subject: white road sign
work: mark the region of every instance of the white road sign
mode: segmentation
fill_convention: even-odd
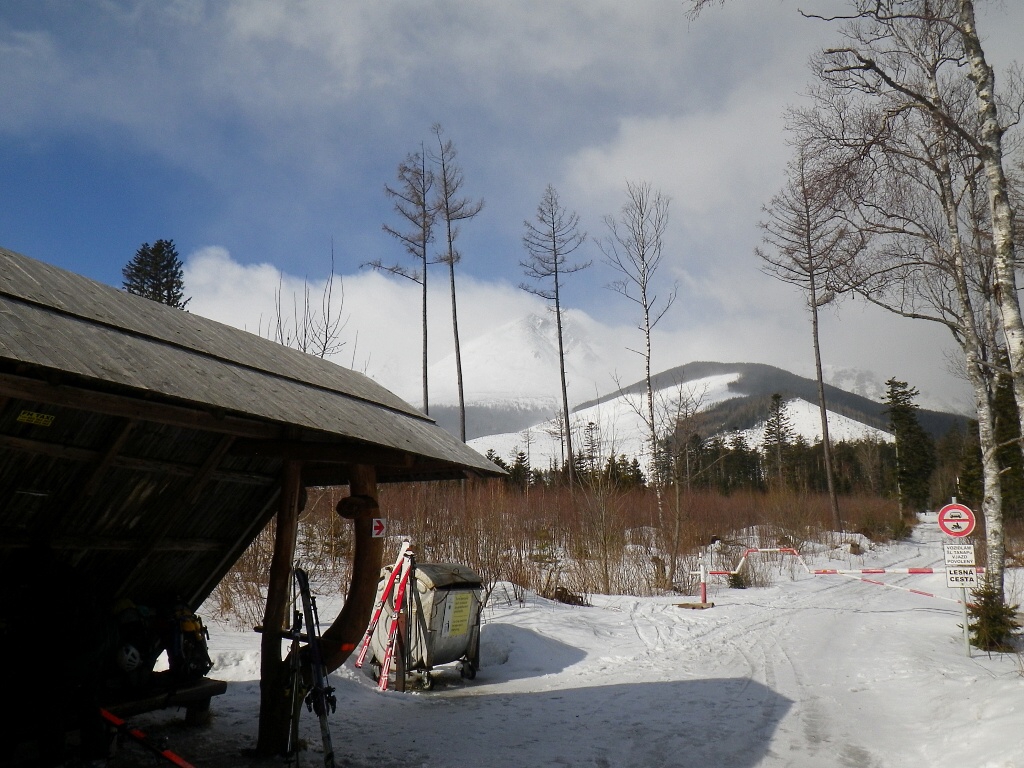
[[[943,547],[945,565],[948,567],[955,566],[976,566],[974,543],[964,543],[952,544],[946,543]]]
[[[977,576],[975,567],[948,567],[946,570],[946,577],[947,587],[952,588],[967,588],[977,586]]]
[[[961,504],[951,503],[941,508],[938,514],[938,525],[943,532],[953,537],[966,537],[974,530],[976,523],[976,517],[971,509]]]

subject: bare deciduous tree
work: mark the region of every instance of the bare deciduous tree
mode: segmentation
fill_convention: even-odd
[[[592,261],[569,263],[567,258],[586,241],[586,234],[579,231],[579,218],[577,214],[566,210],[561,204],[556,189],[548,184],[537,210],[536,223],[524,221],[526,232],[522,239],[530,258],[520,263],[527,277],[542,283],[541,287],[529,284],[520,284],[520,288],[551,303],[555,317],[563,414],[565,419],[565,434],[570,482],[575,480],[574,454],[568,420],[570,411],[568,402],[563,335],[562,280],[565,276],[585,269],[591,265]]]
[[[816,65],[823,86],[816,96],[817,111],[805,115],[805,123],[823,147],[841,148],[847,175],[848,219],[872,240],[855,267],[848,283],[865,299],[905,316],[939,322],[948,327],[962,351],[978,417],[984,480],[982,511],[986,521],[987,581],[1003,590],[1003,547],[1001,489],[993,426],[992,391],[996,367],[1000,311],[999,302],[998,260],[992,246],[992,221],[984,201],[984,166],[977,141],[978,117],[972,107],[972,90],[962,71],[962,38],[956,25],[948,23],[952,0],[931,6],[937,15],[878,17],[878,10],[891,4],[877,3],[843,29],[846,46],[825,50]]]
[[[1006,170],[1004,146],[1005,133],[1021,118],[1021,100],[1002,98],[996,86],[996,72],[988,61],[976,23],[975,2],[971,0],[849,0],[851,13],[836,16],[804,15],[814,18],[872,25],[886,35],[905,44],[923,31],[925,35],[956,36],[959,49],[948,63],[964,67],[972,84],[975,108],[969,125],[947,112],[932,92],[905,81],[901,68],[888,66],[894,60],[877,47],[870,51],[853,47],[832,49],[829,54],[846,60],[845,67],[848,71],[859,71],[867,78],[902,95],[906,103],[927,112],[950,133],[971,146],[985,174],[993,255],[994,299],[1006,344],[1019,420],[1024,435],[1024,325],[1017,291],[1016,268],[1015,218],[1009,176]],[[722,5],[726,0],[687,0],[689,17],[695,18],[710,5]],[[1019,88],[1019,78],[1013,78],[1010,89],[1015,95]]]
[[[443,129],[438,123],[431,127],[438,141],[438,151],[430,156],[439,170],[436,175],[437,191],[434,207],[445,229],[445,249],[438,260],[447,265],[449,270],[455,357],[460,417],[460,439],[466,441],[466,416],[461,351],[459,337],[455,274],[455,265],[463,258],[454,245],[459,233],[459,223],[474,218],[483,209],[484,201],[459,196],[464,180],[463,172],[456,162],[457,153],[454,143],[449,139],[445,140]]]
[[[655,467],[658,440],[651,375],[651,332],[672,305],[678,291],[674,284],[666,296],[659,300],[657,292],[657,274],[663,258],[664,236],[668,219],[669,198],[646,182],[627,182],[627,200],[621,209],[619,217],[605,216],[604,221],[608,229],[608,236],[598,243],[608,265],[621,274],[621,278],[611,283],[610,287],[638,306],[641,314],[638,329],[644,334],[643,350],[632,350],[643,357],[645,373],[646,411],[644,418],[649,431],[651,480],[657,486]]]
[[[335,300],[335,287],[334,250],[332,242],[330,272],[321,295],[319,311],[313,304],[308,280],[304,280],[302,297],[292,296],[291,319],[287,317],[283,299],[281,281],[275,292],[275,314],[264,331],[261,325],[260,334],[281,344],[321,358],[331,357],[339,353],[347,343],[341,339],[341,334],[348,322],[342,315],[344,303],[344,285],[340,278],[338,291],[341,295]]]
[[[422,396],[424,413],[429,414],[428,360],[428,324],[427,320],[428,298],[427,274],[430,262],[428,249],[433,237],[433,228],[437,212],[432,206],[431,193],[434,182],[434,174],[427,164],[426,152],[421,147],[421,151],[410,155],[399,165],[397,175],[399,186],[385,185],[385,192],[394,202],[394,209],[410,228],[404,232],[384,223],[381,228],[400,242],[408,253],[417,261],[417,267],[410,269],[399,264],[385,265],[379,258],[363,265],[409,279],[421,286],[422,298]]]
[[[830,276],[859,250],[861,239],[845,221],[836,207],[836,178],[825,169],[813,167],[804,149],[800,147],[788,168],[786,184],[764,209],[767,217],[760,225],[764,232],[763,242],[770,250],[756,248],[755,253],[763,261],[762,270],[773,277],[799,288],[804,294],[811,317],[812,335],[826,477],[834,524],[837,530],[843,530],[835,482],[822,369],[819,330],[819,310],[836,299],[836,286]]]

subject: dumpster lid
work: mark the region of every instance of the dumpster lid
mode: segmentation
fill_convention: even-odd
[[[479,587],[483,584],[480,576],[466,565],[449,563],[417,563],[415,567],[418,581],[423,583],[424,588]]]

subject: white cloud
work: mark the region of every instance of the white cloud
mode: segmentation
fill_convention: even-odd
[[[420,287],[411,281],[368,271],[336,278],[335,295],[345,324],[340,337],[347,345],[333,360],[368,374],[411,403],[420,403],[422,339]],[[942,331],[921,322],[897,321],[883,312],[854,305],[844,308],[841,316],[825,314],[822,325],[822,351],[825,364],[871,371],[882,382],[893,375],[919,388],[930,407],[963,408],[964,384],[949,374],[943,352],[950,344]],[[557,370],[543,372],[524,369],[522,351],[511,349],[506,359],[500,346],[511,342],[501,332],[532,314],[544,316],[548,308],[538,298],[508,284],[457,277],[460,338],[471,401],[500,390],[536,397],[547,379],[551,381],[551,396],[557,396]],[[808,316],[766,313],[755,318],[743,315],[696,317],[674,329],[657,329],[654,335],[652,360],[655,372],[696,361],[767,363],[813,378],[814,373]],[[266,336],[277,315],[276,297],[280,291],[285,316],[291,316],[307,288],[317,312],[327,278],[305,281],[267,264],[240,265],[222,248],[209,246],[192,254],[185,259],[185,279],[191,312]],[[569,383],[577,402],[615,391],[616,382],[626,385],[642,379],[642,358],[630,349],[639,349],[643,338],[635,328],[615,325],[578,310],[570,311],[566,331],[576,378]],[[456,401],[449,285],[435,275],[429,299],[431,389],[435,403]],[[483,363],[491,368],[477,377],[468,374]],[[583,345],[576,347],[573,333]]]

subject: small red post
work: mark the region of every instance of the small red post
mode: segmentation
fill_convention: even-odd
[[[703,560],[700,565],[700,601],[703,605],[707,603],[706,569]]]

